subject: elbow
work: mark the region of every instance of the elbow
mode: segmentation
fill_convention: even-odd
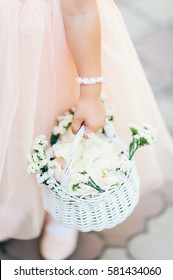
[[[71,17],[82,16],[91,12],[96,11],[97,11],[97,1],[95,0],[63,0],[62,2],[62,6],[64,15],[70,16]]]

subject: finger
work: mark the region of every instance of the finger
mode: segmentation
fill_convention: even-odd
[[[93,138],[95,134],[95,131],[90,128],[86,126],[85,125],[85,129],[84,138],[86,139]]]
[[[71,128],[73,134],[77,134],[77,133],[79,130],[82,124],[82,120],[80,119],[74,118]]]
[[[93,132],[89,132],[85,131],[84,138],[89,139],[89,138],[93,138],[95,135],[95,133]]]

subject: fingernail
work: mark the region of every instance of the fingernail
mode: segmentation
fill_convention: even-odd
[[[93,138],[95,134],[92,132],[89,133],[85,132],[86,136],[89,138]]]

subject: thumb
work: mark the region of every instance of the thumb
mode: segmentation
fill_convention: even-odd
[[[76,134],[79,130],[83,122],[83,120],[78,118],[75,118],[75,115],[74,117],[71,128],[73,134]]]

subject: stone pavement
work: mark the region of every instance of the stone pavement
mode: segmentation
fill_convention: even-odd
[[[111,259],[115,260],[144,259],[173,259],[173,184],[167,184],[164,188],[143,196],[133,214],[122,224],[113,229],[103,231],[99,233],[92,232],[88,233],[80,233],[79,238],[78,247],[70,259]],[[164,119],[171,133],[173,134],[173,81],[172,77],[173,73],[173,57],[172,53],[173,37],[173,0],[115,0],[121,11],[133,41],[134,42],[145,70],[147,76],[154,91],[155,96]],[[34,240],[24,241],[12,240],[0,244],[0,259],[29,259],[36,260],[41,259],[39,252],[39,238]]]

